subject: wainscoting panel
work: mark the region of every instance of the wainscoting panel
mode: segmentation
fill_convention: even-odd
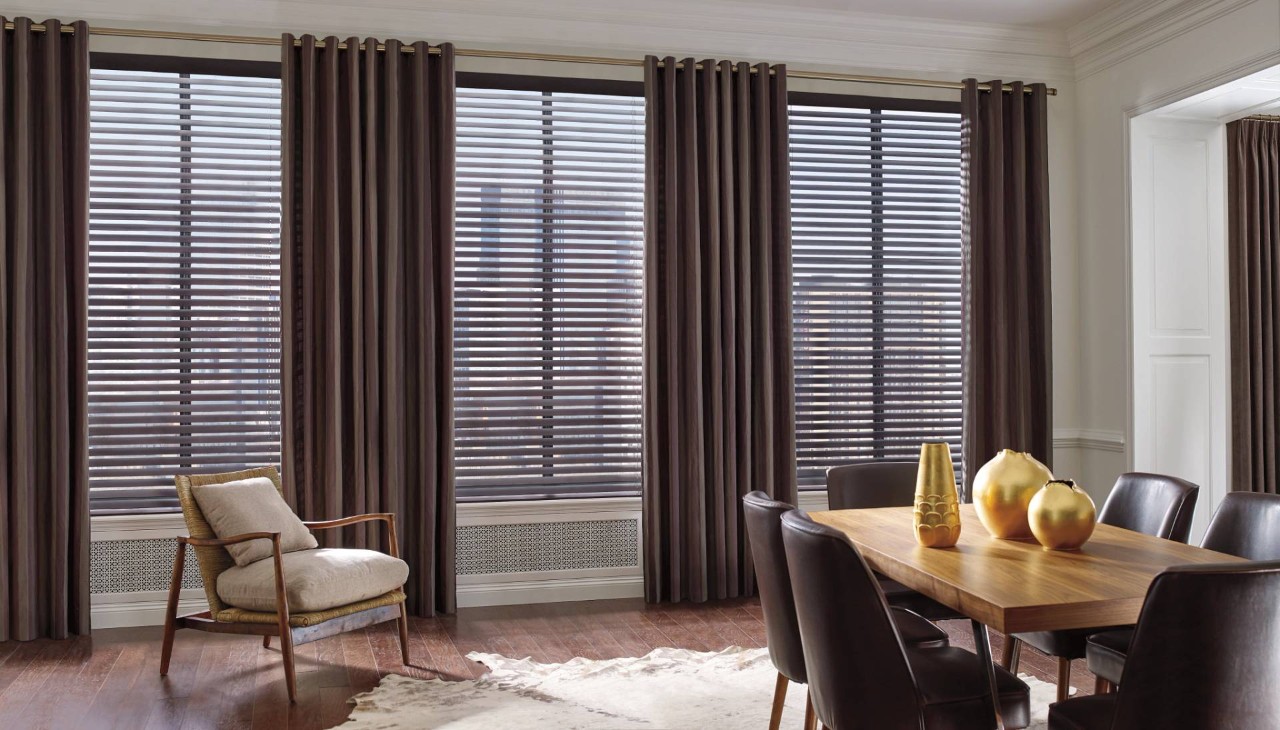
[[[459,504],[458,512],[457,559],[459,607],[641,597],[643,593],[641,510],[639,498],[601,499]],[[93,623],[95,628],[162,624],[175,547],[174,537],[187,531],[180,515],[146,515],[142,516],[94,518],[90,550]],[[194,554],[188,552],[181,604],[182,612],[195,612],[207,608]],[[826,491],[806,491],[800,495],[799,506],[808,510],[826,509]]]

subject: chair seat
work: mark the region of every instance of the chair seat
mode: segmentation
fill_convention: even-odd
[[[894,607],[890,612],[904,645],[922,648],[932,648],[945,647],[949,645],[949,637],[947,633],[926,619],[907,610]]]
[[[1085,657],[1086,642],[1089,637],[1100,632],[1107,632],[1116,630],[1131,629],[1131,626],[1104,627],[1020,633],[1013,635],[1018,639],[1051,656],[1075,660]]]
[[[1110,730],[1115,715],[1117,694],[1108,694],[1075,698],[1052,704],[1049,711],[1048,724],[1049,730]]]
[[[975,654],[958,648],[920,648],[908,647],[906,655],[924,703],[925,729],[930,730],[964,730],[990,727],[992,720],[987,676]],[[1001,712],[1006,728],[1026,728],[1030,722],[1030,702],[1028,685],[997,665],[996,670]]]
[[[1133,636],[1133,629],[1122,629],[1094,634],[1087,639],[1086,656],[1089,671],[1098,676],[1114,684],[1119,685],[1126,658]]]
[[[407,580],[409,569],[404,561],[376,551],[359,549],[322,548],[291,552],[282,556],[286,593],[290,613],[320,612],[374,598],[400,589]],[[254,612],[276,612],[276,600],[274,564],[273,559],[264,559],[247,565],[228,568],[217,579],[217,597],[230,606]]]
[[[932,621],[963,619],[967,617],[944,605],[908,587],[881,575],[876,574],[881,590],[884,594],[887,602],[891,607],[902,608],[912,612]]]

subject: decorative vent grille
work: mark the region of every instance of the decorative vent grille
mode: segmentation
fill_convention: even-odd
[[[90,589],[92,594],[167,591],[172,573],[175,543],[172,539],[97,541],[90,544]],[[183,588],[202,588],[195,554],[188,548],[185,564]]]
[[[457,574],[469,575],[630,567],[639,565],[639,524],[636,519],[472,526],[459,526],[457,537]]]

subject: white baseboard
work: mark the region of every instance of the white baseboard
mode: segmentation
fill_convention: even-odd
[[[163,625],[167,606],[167,594],[161,590],[146,592],[98,594],[91,595],[91,621],[93,630],[115,628]],[[179,600],[178,615],[200,612],[209,608],[203,589],[184,589]]]
[[[643,597],[643,575],[638,575],[615,576],[478,582],[459,585],[457,589],[457,604],[459,608],[598,600]]]

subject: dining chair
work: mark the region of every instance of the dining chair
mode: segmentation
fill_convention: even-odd
[[[804,685],[808,682],[797,621],[791,581],[782,540],[781,516],[795,508],[789,504],[774,500],[763,492],[757,491],[743,496],[744,516],[751,553],[757,577],[757,586],[765,624],[767,643],[770,657],[778,673],[769,728],[778,729],[789,681]],[[904,643],[917,646],[947,646],[949,641],[948,635],[926,619],[901,609],[894,609],[893,618]],[[815,722],[812,704],[808,700],[804,728],[811,730]]]
[[[840,532],[816,523],[799,511],[789,511],[782,516],[782,535],[792,587],[811,701],[824,730],[906,730],[988,730],[994,723],[988,670],[996,672],[998,704],[1007,729],[1025,728],[1031,720],[1028,685],[998,666],[983,665],[974,653],[950,646],[907,647],[875,578],[855,546]]]
[[[1207,549],[1256,561],[1280,561],[1280,495],[1248,492],[1233,492],[1226,495],[1212,518],[1200,546]],[[1105,693],[1119,683],[1133,635],[1132,627],[1093,634],[1086,641],[1086,659],[1089,670],[1098,678],[1096,693]]]
[[[1179,730],[1273,730],[1280,727],[1280,694],[1274,680],[1280,673],[1280,621],[1276,621],[1276,607],[1280,605],[1280,561],[1176,566],[1157,576],[1149,588],[1135,631],[1130,654],[1117,692],[1065,700],[1051,705],[1048,721],[1049,730],[1146,730],[1150,728],[1175,728]]]
[[[1186,543],[1189,536],[1191,521],[1199,489],[1197,485],[1172,476],[1134,472],[1120,475],[1098,516],[1098,522],[1153,536]],[[1058,660],[1057,683],[1057,698],[1061,701],[1069,695],[1070,687],[1071,661],[1084,658],[1087,638],[1097,633],[1126,627],[1097,627],[1092,628],[1020,633],[1007,637],[1002,658],[1002,666],[1016,673],[1022,644],[1027,643]]]
[[[297,702],[294,646],[381,623],[397,621],[402,663],[410,664],[405,585],[409,567],[399,558],[394,513],[365,514],[326,521],[301,522],[284,501],[281,475],[273,466],[228,473],[205,475],[180,475],[175,478],[177,494],[189,535],[179,536],[165,614],[160,673],[167,676],[176,633],[180,628],[215,633],[261,636],[263,648],[269,647],[272,635],[279,638],[289,701]],[[318,548],[309,531],[332,529],[364,522],[383,522],[387,530],[387,553],[361,549]],[[194,549],[209,608],[205,611],[178,616],[187,545]],[[227,518],[244,520],[246,513],[251,521],[272,522],[270,527],[220,536],[217,531]],[[296,537],[300,534],[306,545],[291,547],[283,545],[283,536]],[[238,506],[228,495],[253,499],[247,510],[243,498]]]
[[[915,486],[919,461],[902,461],[874,460],[833,467],[828,470],[826,480],[829,508],[833,510],[913,506]],[[932,621],[966,619],[967,617],[927,596],[882,575],[875,574],[890,606],[907,609]]]

